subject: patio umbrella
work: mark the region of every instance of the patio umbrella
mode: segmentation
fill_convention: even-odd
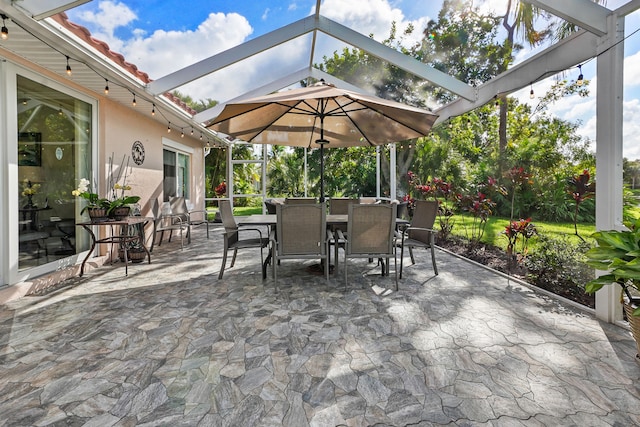
[[[317,84],[303,88],[286,91],[226,104],[222,111],[207,127],[251,143],[282,145],[297,147],[320,148],[321,169],[320,188],[320,199],[324,201],[324,147],[374,146],[416,138],[428,134],[437,116],[425,110],[377,97],[339,88],[321,81]]]

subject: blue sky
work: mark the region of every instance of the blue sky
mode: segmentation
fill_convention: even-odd
[[[71,20],[88,28],[95,37],[108,43],[112,50],[123,54],[125,58],[155,79],[307,16],[315,10],[316,0],[259,1],[197,0],[95,0],[67,12]],[[392,22],[396,22],[399,32],[410,23],[416,27],[415,39],[419,38],[422,29],[429,19],[436,18],[442,4],[442,0],[322,0],[321,11],[323,15],[366,35],[373,34],[376,40],[387,38]],[[250,65],[232,66],[215,74],[219,77],[214,81],[202,79],[179,89],[197,99],[211,98],[223,102],[276,78],[283,72],[290,72],[304,66],[306,47],[303,40],[297,41],[269,54],[262,54]],[[629,37],[625,44],[624,155],[631,159],[640,159],[640,50],[640,32]],[[579,131],[586,139],[595,140],[595,96],[597,84],[595,77],[596,59],[585,64],[582,69],[585,78],[591,80],[591,97],[587,99],[569,98],[561,100],[551,107],[551,112],[564,119],[580,123]],[[505,0],[478,0],[475,4],[502,12],[506,9]],[[640,13],[636,12],[626,18],[626,35],[640,28]],[[534,84],[535,94],[542,94],[553,82],[553,78]],[[528,87],[515,94],[523,102],[531,103]],[[607,8],[614,9],[627,2],[627,0],[607,0]],[[575,80],[579,73],[577,69],[565,71],[565,78]],[[339,47],[333,44],[327,54]]]

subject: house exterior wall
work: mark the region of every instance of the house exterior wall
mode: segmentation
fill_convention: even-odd
[[[191,201],[196,207],[204,204],[204,156],[202,140],[190,136],[188,131],[181,137],[179,129],[167,134],[167,124],[158,121],[151,117],[151,112],[125,106],[112,100],[107,96],[93,92],[10,53],[0,49],[0,118],[0,138],[2,147],[0,151],[0,202],[2,215],[0,233],[0,303],[23,295],[77,274],[80,262],[85,258],[86,251],[33,268],[18,271],[18,233],[15,229],[19,219],[18,208],[23,204],[17,160],[17,111],[16,74],[24,74],[41,84],[82,96],[93,105],[92,169],[96,171],[99,195],[106,195],[111,162],[115,170],[128,161],[130,172],[127,177],[127,183],[132,189],[127,194],[141,196],[140,207],[142,216],[151,217],[154,199],[163,200],[163,141],[172,141],[178,146],[187,148],[190,158],[190,173],[189,181]],[[134,141],[142,142],[145,150],[144,162],[138,165],[130,158]],[[147,242],[151,242],[152,226],[150,222],[146,229]],[[98,245],[97,252],[104,255],[109,248],[105,245]],[[79,216],[77,207],[75,221],[87,220],[87,216]],[[87,232],[76,226],[76,235]],[[104,259],[99,257],[97,263]],[[73,207],[70,211],[73,217]]]

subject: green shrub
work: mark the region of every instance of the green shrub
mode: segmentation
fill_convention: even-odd
[[[530,279],[534,284],[544,288],[548,285],[570,287],[577,287],[583,290],[586,283],[594,278],[594,270],[584,263],[584,254],[593,246],[586,242],[570,242],[568,235],[560,238],[552,237],[541,233],[538,237],[538,243],[536,251],[531,251],[525,259],[525,266],[529,269]]]

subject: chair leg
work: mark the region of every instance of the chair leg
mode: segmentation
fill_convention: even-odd
[[[279,264],[279,259],[277,263],[276,260],[277,256],[276,252],[277,250],[274,245],[273,247],[272,245],[272,274],[274,281],[275,292],[277,293],[278,291],[277,271],[277,267],[276,264]]]
[[[399,290],[398,281],[398,271],[397,258],[397,254],[394,254],[394,264],[395,282],[395,290],[397,291]]]
[[[209,225],[208,220],[206,223],[205,221],[206,229],[207,238],[208,240],[210,235],[209,230]]]
[[[156,235],[157,234],[156,227],[155,223],[154,222],[153,231],[153,232],[151,244],[149,252],[151,253],[153,251],[153,247],[155,243]]]
[[[408,247],[409,251],[410,257],[412,264],[412,265],[416,263],[415,262],[413,251],[413,247],[411,246]]]
[[[234,248],[234,251],[230,267],[233,267],[234,266],[237,254],[237,248]]]
[[[438,270],[436,264],[435,253],[435,249],[433,243],[431,246],[431,253],[433,268],[435,275],[438,275]]]
[[[404,243],[401,247],[400,265],[400,271],[399,278],[402,279],[403,263]]]
[[[347,258],[346,247],[345,249],[345,253],[344,268],[344,272],[345,278],[344,276],[345,286],[345,292],[347,291],[348,279]]]
[[[188,244],[191,244],[191,226],[189,223],[187,226],[187,236]]]
[[[224,249],[222,263],[218,279],[222,279],[225,268],[227,257],[228,249],[226,243]]]

